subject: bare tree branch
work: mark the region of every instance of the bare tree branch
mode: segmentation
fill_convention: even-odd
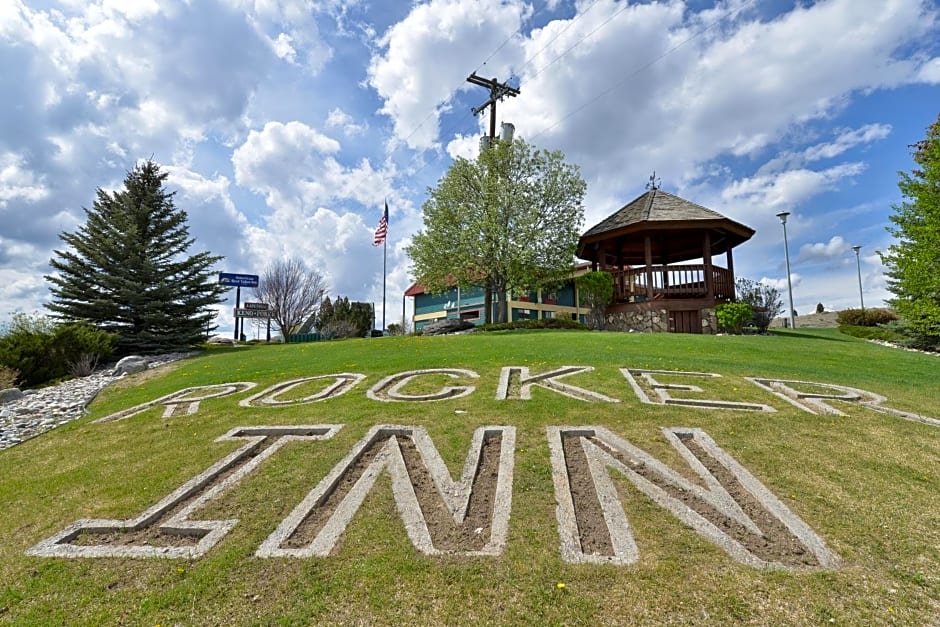
[[[254,295],[262,302],[267,303],[272,310],[272,317],[282,336],[285,340],[301,326],[303,322],[317,311],[327,288],[324,277],[318,271],[310,269],[301,261],[295,258],[277,260],[267,267],[260,278],[258,287],[254,289]]]

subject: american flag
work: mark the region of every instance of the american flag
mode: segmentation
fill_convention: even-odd
[[[388,206],[386,200],[384,211],[374,235],[373,246],[381,246],[385,241],[387,236],[388,226]]]

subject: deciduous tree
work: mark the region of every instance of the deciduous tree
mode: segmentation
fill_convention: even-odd
[[[603,271],[595,271],[584,274],[576,279],[580,302],[591,310],[590,317],[590,326],[597,330],[603,329],[605,325],[604,319],[606,308],[613,296],[613,279],[610,273]]]
[[[900,172],[899,188],[905,201],[893,207],[894,214],[889,218],[894,225],[887,230],[898,239],[881,258],[887,267],[888,288],[896,297],[889,302],[907,322],[906,328],[921,338],[921,344],[940,346],[940,116],[937,121],[928,128],[926,138],[912,145],[914,162],[918,165],[909,173]]]
[[[745,278],[741,278],[736,281],[736,288],[738,300],[751,306],[752,313],[751,323],[762,333],[766,332],[772,320],[784,310],[783,300],[777,289],[771,286]]]
[[[255,297],[269,305],[274,322],[285,341],[308,318],[317,312],[326,290],[326,283],[324,277],[318,271],[310,269],[301,260],[294,258],[276,260],[267,266],[259,278],[259,285],[254,290]]]
[[[565,163],[562,153],[536,149],[519,139],[511,142],[496,141],[475,160],[458,159],[434,188],[429,190],[429,199],[423,204],[424,228],[414,238],[407,251],[412,261],[412,272],[419,282],[433,291],[442,291],[455,283],[463,287],[483,284],[488,294],[496,293],[498,302],[497,321],[505,321],[507,316],[506,292],[512,289],[530,289],[537,285],[561,282],[570,272],[583,218],[583,201],[586,185],[577,166]],[[490,322],[490,310],[487,306],[486,321]]]
[[[68,249],[55,251],[49,265],[57,272],[46,277],[51,284],[52,300],[46,307],[64,321],[87,321],[119,336],[119,352],[151,353],[186,347],[202,340],[214,314],[210,306],[219,303],[223,289],[212,277],[212,267],[223,258],[204,251],[193,255],[186,253],[195,240],[189,237],[186,212],[175,207],[174,194],[164,189],[168,174],[152,161],[144,161],[127,174],[122,191],[107,192],[99,188],[92,209],[85,209],[86,221],[76,232],[59,234]]]

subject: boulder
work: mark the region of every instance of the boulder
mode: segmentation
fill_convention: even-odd
[[[11,402],[21,399],[24,395],[22,391],[15,387],[13,388],[8,388],[0,391],[0,405]]]
[[[207,342],[208,344],[226,346],[234,346],[235,344],[234,339],[230,337],[225,337],[217,335],[210,338]]]
[[[475,325],[466,321],[454,319],[446,319],[429,323],[421,329],[424,336],[434,335],[438,335],[458,332],[475,328]]]
[[[132,374],[146,370],[148,368],[150,361],[147,357],[132,355],[123,358],[114,366],[114,375]]]

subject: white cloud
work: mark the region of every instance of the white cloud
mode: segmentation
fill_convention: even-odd
[[[608,19],[608,23],[573,49],[562,62],[543,72],[539,63],[514,69],[521,77],[521,96],[502,103],[502,118],[515,122],[520,135],[565,151],[567,156],[593,175],[590,186],[602,194],[607,190],[640,189],[651,171],[678,182],[709,160],[722,155],[753,156],[801,126],[830,117],[859,91],[893,87],[917,80],[915,64],[900,55],[933,25],[932,8],[925,2],[836,0],[804,6],[768,21],[737,19],[697,36],[694,14],[687,14],[684,3],[636,4],[610,20],[623,4],[602,0],[538,57],[554,58]],[[566,23],[558,20],[537,31],[523,44],[528,56],[543,47]],[[885,129],[875,125],[854,140],[869,141]]]
[[[858,145],[869,143],[886,138],[892,130],[891,124],[869,124],[862,127],[843,131],[834,141],[809,147],[803,153],[807,161],[833,158]]]
[[[290,63],[300,63],[312,74],[318,73],[333,54],[332,48],[323,41],[316,15],[319,10],[332,8],[319,6],[327,3],[320,3],[309,0],[225,0],[227,4],[242,10],[253,27],[268,44],[278,57]]]
[[[261,131],[252,130],[243,144],[234,150],[232,157],[236,183],[266,195],[268,205],[274,208],[298,202],[300,193],[299,188],[305,180],[312,186],[321,185],[333,162],[326,156],[340,150],[339,142],[300,122],[294,121],[285,124],[278,122],[268,122]]]
[[[735,181],[723,190],[721,196],[723,200],[745,202],[751,206],[764,208],[769,212],[792,208],[825,191],[836,189],[840,180],[860,174],[865,168],[864,163],[846,163],[820,171],[801,169],[772,174],[760,174]]]
[[[803,263],[826,262],[836,259],[844,258],[851,249],[851,247],[841,236],[835,235],[827,242],[820,242],[804,244],[800,247],[797,260]]]
[[[483,50],[493,50],[517,31],[532,8],[517,0],[432,0],[428,3],[416,5],[405,19],[392,26],[378,42],[383,52],[373,55],[368,68],[368,82],[385,102],[380,112],[392,117],[395,137],[412,147],[429,148],[437,144],[439,118],[453,92],[468,86],[464,81],[468,73],[467,60],[478,58]],[[505,61],[495,62],[486,68],[488,73],[501,73],[507,66]]]
[[[922,65],[918,72],[917,77],[918,81],[931,84],[940,84],[940,57],[936,57]]]
[[[48,190],[35,175],[36,174],[24,168],[25,162],[23,158],[11,153],[0,153],[0,208],[6,207],[9,201],[17,199],[32,203],[45,198],[49,194]]]
[[[274,50],[278,57],[291,63],[295,63],[297,54],[295,49],[292,44],[292,37],[286,33],[280,33],[271,43]]]
[[[374,169],[368,160],[363,159],[353,167],[344,167],[332,156],[341,148],[339,142],[297,121],[284,124],[271,121],[260,131],[252,131],[244,143],[233,152],[233,160],[237,183],[265,195],[270,212],[259,225],[248,225],[245,230],[245,245],[259,268],[281,256],[300,257],[311,267],[323,272],[331,287],[331,293],[345,295],[354,300],[377,301],[381,296],[381,250],[371,245],[384,198],[388,198],[393,219],[389,235],[395,241],[414,226],[414,213],[407,202],[398,198],[390,183],[392,172]],[[400,294],[407,286],[405,274],[406,262],[403,250],[391,242],[389,253],[393,293]],[[349,205],[374,208],[374,222],[349,209]]]
[[[356,123],[353,117],[342,109],[337,107],[331,110],[328,115],[326,122],[327,126],[333,128],[341,128],[344,134],[348,137],[360,135],[367,131],[369,127],[367,123]]]
[[[786,275],[780,278],[762,277],[759,281],[759,283],[775,289],[782,295],[786,296],[788,291],[788,285]],[[793,287],[799,287],[803,282],[803,276],[794,272],[790,272],[790,282]]]
[[[453,159],[461,158],[470,159],[475,158],[479,153],[480,137],[473,135],[458,135],[448,143],[446,149],[448,155]]]

